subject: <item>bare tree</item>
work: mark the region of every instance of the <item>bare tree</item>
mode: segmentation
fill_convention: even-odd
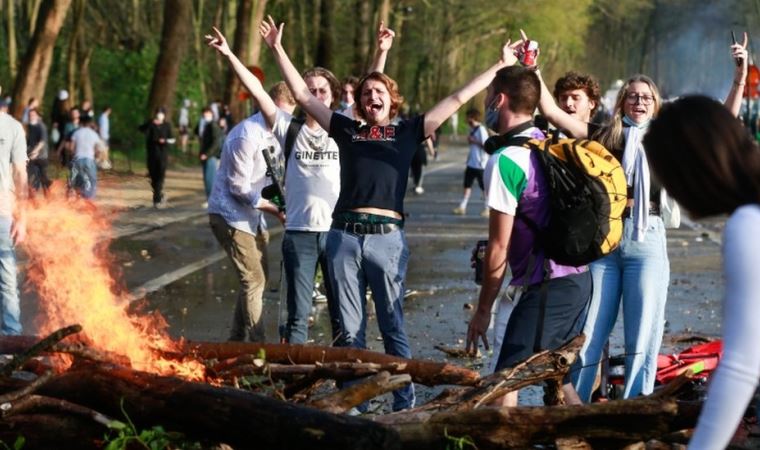
[[[253,9],[253,0],[241,0],[238,4],[236,15],[236,23],[234,36],[233,51],[236,55],[240,55],[244,64],[251,64],[247,59],[250,39],[251,35],[251,17]],[[240,120],[244,115],[245,104],[237,97],[241,89],[241,85],[237,77],[231,68],[227,74],[224,97],[225,101],[228,105],[235,121]]]
[[[13,94],[12,113],[18,117],[22,114],[25,102],[31,97],[42,98],[44,93],[50,69],[56,39],[64,23],[69,8],[72,0],[43,0],[40,9],[35,31],[26,52],[14,85]]]
[[[333,19],[333,0],[322,0],[320,7],[320,21],[318,29],[318,40],[315,65],[327,68],[333,67],[333,48],[332,41]]]
[[[160,107],[165,107],[167,120],[171,119],[178,75],[187,44],[190,39],[191,15],[191,3],[184,0],[165,0],[164,19],[159,56],[156,63],[148,103],[148,109],[149,113]]]
[[[18,67],[16,32],[15,21],[15,0],[8,0],[6,11],[6,25],[8,36],[8,61],[12,79],[16,76]]]
[[[362,0],[356,0],[355,7],[354,50],[352,73],[358,76],[363,75],[366,70],[370,56],[370,32],[371,28],[370,21],[371,13],[370,6],[370,2]]]

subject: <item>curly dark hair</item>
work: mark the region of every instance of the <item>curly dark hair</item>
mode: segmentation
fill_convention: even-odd
[[[582,89],[586,93],[589,98],[595,105],[591,112],[592,117],[599,107],[601,95],[599,84],[596,79],[589,75],[570,71],[556,81],[553,93],[554,97],[558,98],[561,93],[573,90]]]

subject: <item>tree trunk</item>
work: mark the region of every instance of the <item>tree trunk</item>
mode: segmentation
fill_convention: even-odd
[[[41,0],[34,0],[31,6],[31,12],[29,18],[29,36],[33,35],[35,28],[38,16],[41,3]]]
[[[442,384],[474,385],[481,378],[477,372],[450,364],[402,358],[366,350],[347,347],[328,347],[304,345],[270,344],[228,342],[224,343],[208,343],[193,342],[186,344],[185,353],[195,354],[203,359],[214,358],[222,360],[246,354],[256,355],[263,349],[266,361],[270,363],[310,364],[319,363],[360,361],[367,363],[388,364],[399,363],[401,368],[391,373],[407,373],[411,375],[414,382],[432,386]],[[0,338],[0,354],[4,347],[3,343],[15,339],[7,336]]]
[[[399,449],[399,437],[393,430],[365,419],[331,414],[287,403],[239,389],[216,387],[201,383],[186,382],[172,377],[161,377],[116,366],[107,366],[98,364],[72,368],[39,389],[39,394],[71,401],[114,417],[123,417],[119,404],[138,428],[151,427],[159,424],[168,430],[182,431],[192,438],[203,438],[226,443],[235,448],[261,448],[284,449],[300,448],[321,449]]]
[[[94,50],[93,46],[86,51],[86,53],[82,59],[79,71],[79,86],[82,100],[90,100],[94,106],[95,101],[91,77],[89,68]]]
[[[333,0],[322,0],[320,7],[320,23],[318,29],[318,40],[315,65],[326,68],[331,68],[333,65],[333,47],[332,42],[333,20]]]
[[[255,5],[251,20],[251,27],[250,25],[251,34],[248,59],[250,65],[259,65],[262,45],[262,38],[257,29],[264,19],[264,14],[266,10],[267,0],[258,0]]]
[[[43,98],[52,60],[55,43],[64,21],[72,0],[44,0],[41,6],[37,25],[26,52],[14,85],[13,93],[12,114],[17,117],[21,116],[25,103],[32,97]]]
[[[389,24],[391,5],[391,0],[381,0],[381,3],[379,11],[379,21],[384,21],[387,27]]]
[[[69,37],[66,60],[67,74],[67,88],[71,99],[72,105],[77,105],[81,99],[79,95],[80,68],[79,53],[80,36],[84,31],[82,23],[84,18],[84,0],[74,0],[73,10],[74,18],[71,33]]]
[[[10,0],[7,2],[6,15],[6,24],[8,35],[8,61],[11,77],[11,79],[14,79],[17,73],[18,68],[17,43],[16,38],[15,13],[14,0]]]
[[[251,34],[251,17],[253,9],[253,0],[241,0],[238,4],[236,15],[236,23],[235,28],[233,53],[238,56],[245,65],[251,63],[247,60],[249,44]],[[245,103],[238,98],[238,94],[242,89],[241,84],[233,69],[229,67],[227,73],[227,81],[225,85],[225,89],[224,100],[229,106],[235,122],[241,121],[245,114]]]
[[[132,5],[130,11],[131,12],[129,18],[130,24],[130,28],[135,36],[140,35],[140,13],[141,9],[140,0],[132,0]]]
[[[166,0],[164,11],[164,18],[159,56],[156,63],[148,103],[148,112],[149,116],[159,107],[166,107],[166,120],[171,122],[177,80],[187,43],[190,39],[191,6],[190,2],[183,0]]]
[[[198,83],[201,95],[201,99],[204,104],[207,102],[207,96],[204,77],[204,59],[203,61],[204,46],[202,41],[202,37],[204,33],[203,26],[203,22],[204,0],[198,0],[197,12],[194,1],[191,6],[194,42],[195,57]]]
[[[373,28],[370,23],[371,13],[370,6],[370,2],[363,0],[357,0],[355,4],[355,15],[356,19],[354,31],[354,52],[352,74],[358,77],[363,76],[366,72],[370,57],[370,32]]]
[[[490,408],[461,412],[442,412],[431,416],[429,420],[411,421],[393,424],[383,421],[400,433],[404,449],[424,450],[446,448],[447,442],[446,435],[453,437],[470,437],[478,449],[531,448],[538,444],[553,444],[557,438],[582,436],[591,442],[606,442],[597,448],[621,448],[625,442],[647,441],[696,424],[700,409],[678,403],[673,399],[654,399],[644,398],[574,406],[523,407]]]

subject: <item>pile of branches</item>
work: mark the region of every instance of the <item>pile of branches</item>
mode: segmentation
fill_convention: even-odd
[[[0,369],[0,440],[10,444],[23,435],[26,448],[103,448],[106,436],[126,421],[135,430],[159,426],[181,434],[200,448],[213,448],[223,443],[235,449],[259,448],[272,449],[438,449],[469,444],[481,448],[524,448],[536,445],[554,445],[559,448],[610,448],[656,439],[675,442],[684,440],[683,430],[694,426],[700,406],[679,403],[673,395],[687,380],[680,378],[655,396],[583,406],[564,406],[560,386],[584,340],[578,337],[556,351],[539,353],[517,366],[482,378],[474,371],[446,363],[405,359],[358,349],[278,344],[220,343],[186,343],[176,359],[193,358],[206,364],[208,382],[195,382],[133,370],[122,357],[93,349],[72,337],[82,329],[72,325],[41,340],[31,337],[0,337],[0,353],[14,357]],[[439,397],[415,409],[390,414],[355,417],[344,413],[375,397],[413,382],[429,386],[448,385]],[[545,407],[498,408],[488,405],[505,394],[535,383],[545,383]],[[69,368],[57,374],[47,362],[58,354],[67,354],[75,360]],[[359,380],[342,390],[332,388],[332,381]]]

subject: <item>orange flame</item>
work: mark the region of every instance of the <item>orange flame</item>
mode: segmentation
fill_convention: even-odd
[[[109,270],[110,257],[108,251],[111,224],[93,205],[85,201],[67,200],[61,189],[56,187],[46,199],[39,197],[29,202],[26,210],[27,236],[22,245],[29,259],[29,265],[26,273],[29,287],[37,292],[40,304],[40,315],[34,320],[39,333],[45,335],[59,328],[76,323],[82,325],[88,344],[95,348],[122,355],[130,360],[133,368],[163,375],[176,375],[187,379],[200,380],[204,379],[204,367],[198,360],[176,361],[160,357],[165,352],[179,352],[180,344],[168,337],[166,321],[147,317],[129,316],[125,308],[129,303],[114,292],[118,287]]]

